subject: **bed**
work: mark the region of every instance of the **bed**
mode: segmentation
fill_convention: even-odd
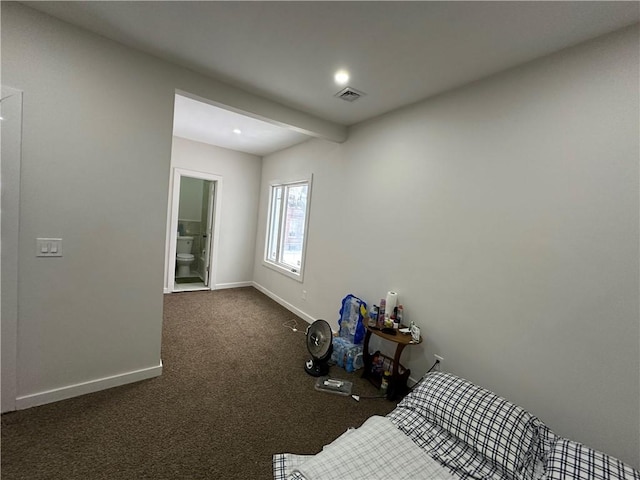
[[[348,430],[316,455],[276,454],[273,458],[274,480],[326,480],[479,479],[514,480],[563,479],[626,479],[640,480],[640,472],[617,459],[579,443],[555,434],[537,418],[522,408],[475,384],[446,372],[432,372],[385,417],[372,416],[360,428]]]

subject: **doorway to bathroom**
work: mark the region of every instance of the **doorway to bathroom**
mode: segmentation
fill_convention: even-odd
[[[172,292],[215,289],[216,258],[218,249],[219,203],[221,197],[222,177],[206,173],[175,168],[173,172],[172,185],[172,203],[169,241],[170,251],[167,266],[167,284]]]

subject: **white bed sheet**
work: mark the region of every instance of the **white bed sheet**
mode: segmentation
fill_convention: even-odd
[[[359,428],[348,431],[329,445],[325,446],[322,452],[306,459],[302,459],[289,476],[290,479],[320,480],[387,480],[391,478],[395,480],[435,478],[443,480],[458,480],[455,476],[433,459],[404,434],[386,417],[372,416]]]

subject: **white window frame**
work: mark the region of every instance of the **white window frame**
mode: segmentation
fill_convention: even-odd
[[[268,202],[267,209],[268,207],[265,237],[265,243],[263,259],[263,265],[302,283],[305,268],[306,248],[307,248],[312,186],[313,174],[307,177],[284,181],[276,180],[269,182]],[[269,254],[271,229],[274,212],[273,209],[273,197],[276,188],[285,187],[285,192],[288,187],[307,184],[307,197],[301,254],[301,259],[300,266],[296,268],[284,263],[277,257],[275,261],[271,259]],[[285,222],[281,220],[285,217],[287,201],[283,201],[280,208],[280,218],[281,218],[278,235],[278,246],[276,250],[278,256],[280,250],[279,246],[282,241],[285,234]],[[284,195],[282,199],[287,199]]]

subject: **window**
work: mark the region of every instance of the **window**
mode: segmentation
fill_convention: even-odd
[[[269,213],[267,227],[267,234],[265,254],[265,264],[301,281],[304,262],[305,244],[310,201],[311,179],[284,183],[272,183],[270,190]]]

